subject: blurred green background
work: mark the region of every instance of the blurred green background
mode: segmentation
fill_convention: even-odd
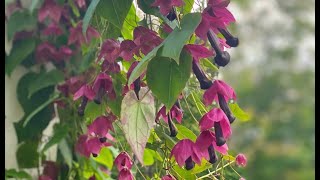
[[[231,63],[220,71],[224,80],[233,86],[237,93],[239,106],[248,112],[253,113],[250,121],[243,123],[237,120],[233,125],[233,135],[229,143],[230,149],[245,153],[248,159],[248,164],[246,168],[239,169],[240,174],[248,180],[280,179],[285,180],[309,180],[314,179],[315,147],[315,111],[314,107],[315,101],[314,95],[315,87],[314,60],[315,62],[314,33],[315,11],[314,0],[286,0],[255,1],[249,0],[232,0],[229,6],[238,22],[230,30],[240,38],[240,45],[236,48],[231,50]]]

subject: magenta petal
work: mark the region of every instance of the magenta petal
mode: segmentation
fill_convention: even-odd
[[[193,161],[199,165],[201,165],[201,160],[203,159],[207,159],[208,161],[209,157],[208,148],[204,149],[197,146],[194,146],[193,151],[195,152],[192,155],[192,157]]]
[[[93,91],[94,89],[95,93],[99,93],[98,92],[101,87],[100,87],[103,82],[104,86],[103,88],[106,90],[104,91],[111,91],[111,90],[113,87],[112,80],[110,76],[105,73],[103,73],[101,72],[96,78],[93,85]]]
[[[147,54],[162,42],[162,40],[158,35],[157,37],[157,33],[144,27],[140,26],[139,26],[135,28],[133,33],[134,35],[134,42],[137,46],[136,49],[138,55],[140,50],[143,54]]]
[[[171,33],[173,30],[168,24],[164,23],[162,25],[163,31],[167,33]]]
[[[220,124],[223,134],[224,138],[227,139],[231,136],[232,132],[230,123],[227,117],[223,111],[222,110],[219,112],[224,114],[222,116],[221,114],[222,121],[221,119]]]
[[[133,163],[129,155],[125,152],[121,152],[116,158],[115,157],[114,164],[116,164],[118,170],[120,171],[125,168],[126,169],[131,169],[131,168],[133,164]]]
[[[226,93],[222,95],[229,97],[228,98],[227,100],[226,98],[227,103],[229,99],[237,100],[235,99],[237,99],[234,89],[223,81],[219,80],[216,80],[220,85],[221,86],[223,87],[224,91],[221,91]]]
[[[88,148],[87,146],[87,142],[88,136],[86,135],[81,135],[78,139],[78,140],[75,146],[75,151],[79,153],[88,158],[89,158],[91,153]]]
[[[226,142],[225,144],[221,146],[217,146],[216,143],[216,139],[214,135],[214,140],[212,144],[215,150],[219,152],[224,155],[226,155],[228,151],[228,147]]]
[[[39,176],[38,180],[54,180],[52,178],[46,175],[43,175]]]
[[[245,167],[247,164],[247,159],[245,155],[241,153],[239,153],[236,157],[236,164],[239,166]]]
[[[98,116],[88,127],[88,134],[95,136],[96,135],[100,137],[105,137],[108,133],[109,129],[110,130],[114,131],[113,130],[112,122],[108,120],[109,119],[105,116]]]
[[[183,5],[185,3],[181,0],[157,0],[152,4],[150,5],[153,6],[160,6],[160,13],[165,16],[166,15],[169,13],[173,6],[177,6],[178,7]]]
[[[121,53],[120,54],[120,58],[121,56],[124,60],[129,61],[132,59],[134,54],[138,54],[136,49],[137,45],[131,40],[125,40],[121,42],[120,49]]]
[[[59,53],[60,53],[66,56],[71,56],[72,54],[72,50],[68,47],[64,45],[59,48]]]
[[[224,22],[225,26],[229,25],[231,22],[235,22],[236,21],[234,17],[230,11],[228,9],[224,8],[214,8],[214,12],[217,17],[221,17],[222,21]]]
[[[68,45],[75,43],[79,45],[86,43],[87,44],[94,38],[96,38],[100,37],[100,34],[93,28],[89,26],[86,33],[86,36],[83,35],[82,28],[82,21],[81,21],[75,26],[77,27],[72,27],[70,28],[70,32],[68,41]]]
[[[94,38],[98,38],[100,37],[100,33],[95,29],[94,28],[89,26],[86,33],[87,41],[87,43],[91,43],[89,42]],[[81,24],[81,28],[82,30],[82,26]]]
[[[159,114],[160,112],[161,116],[166,123],[168,124],[168,118],[166,112],[166,107],[164,106],[160,109]]]
[[[208,2],[208,6],[225,7],[227,7],[230,2],[230,0],[209,0]]]
[[[203,149],[207,150],[210,145],[214,140],[215,138],[213,132],[209,130],[205,130],[204,132],[203,130],[197,138],[195,144],[195,146],[199,148],[199,149]]]
[[[48,42],[44,42],[40,44],[39,44],[36,49],[36,53],[35,51],[37,61],[45,61],[54,60],[56,57],[57,51],[55,46]]]
[[[171,109],[170,111],[172,119],[176,119],[179,124],[181,124],[183,116],[182,110],[180,109],[175,105],[171,108]]]
[[[57,23],[59,22],[63,9],[63,7],[62,7],[57,4],[56,4],[54,0],[45,0],[45,1],[40,9],[39,8],[38,15],[38,20],[39,22],[43,22],[45,19],[45,18],[49,16],[49,17]]]
[[[96,137],[92,137],[94,138],[90,138],[87,142],[87,145],[88,149],[91,153],[98,154],[99,154],[103,144],[100,142],[99,138]]]
[[[208,90],[207,89],[203,95],[204,104],[207,105],[211,104],[215,98],[216,98],[218,93],[224,96],[224,97],[227,103],[230,99],[232,99],[236,100],[236,96],[234,91],[233,88],[228,85],[224,82],[220,80],[215,80],[210,88]]]
[[[201,45],[192,44],[189,44],[185,45],[185,47],[190,54],[191,52],[191,54],[194,59],[194,60],[198,61],[202,58],[206,58],[214,55],[213,52],[213,51],[208,50],[205,46]]]
[[[202,18],[200,23],[196,29],[195,32],[196,35],[203,40],[206,40],[207,38],[207,32],[209,31],[210,25],[209,21],[208,20],[208,15],[206,13],[202,13]]]
[[[184,165],[186,160],[191,156],[192,156],[194,143],[189,139],[182,139],[184,140],[180,140],[172,149],[170,157],[174,156],[176,161],[179,165],[181,168]]]
[[[119,172],[118,180],[134,180],[134,178],[132,174],[129,169],[125,168],[123,169]]]
[[[93,100],[95,96],[95,94],[91,87],[88,85],[83,85],[74,95],[73,99],[74,101],[78,99],[83,96],[87,97],[89,100]]]
[[[42,31],[42,34],[47,36],[51,35],[55,35],[57,36],[62,34],[63,32],[62,30],[56,23],[52,22],[51,24]]]
[[[85,0],[75,0],[78,7],[81,8],[85,7],[86,5],[86,4]]]
[[[213,127],[215,122],[219,122],[222,129],[224,139],[225,138],[229,138],[232,132],[231,129],[230,123],[227,117],[223,111],[219,108],[214,108],[211,110],[202,117],[199,123],[199,124],[201,131],[204,131]]]
[[[103,42],[98,58],[98,59],[102,59],[103,58],[109,62],[111,63],[115,61],[119,56],[120,52],[120,43],[117,41],[113,39],[108,39]]]
[[[109,133],[108,133],[104,136],[111,141],[115,141],[115,138]]]
[[[176,178],[174,176],[170,175],[166,175],[162,177],[161,180],[176,180]]]

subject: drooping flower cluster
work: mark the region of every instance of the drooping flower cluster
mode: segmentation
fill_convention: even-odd
[[[118,180],[133,180],[134,178],[130,170],[131,170],[133,163],[130,157],[127,152],[122,152],[115,158],[114,163],[117,167],[118,171],[119,171]]]
[[[114,131],[112,124],[112,123],[115,119],[116,118],[112,115],[107,115],[109,116],[100,116],[95,119],[88,127],[87,129],[88,129],[86,134],[82,135],[78,138],[78,141],[75,147],[75,150],[82,155],[88,158],[89,158],[92,153],[93,157],[97,157],[103,147],[112,146],[111,142],[115,141],[114,137],[108,132],[110,131]]]
[[[76,92],[74,94],[73,100],[75,101],[82,97],[82,100],[80,105],[78,109],[78,114],[81,116],[85,115],[84,114],[85,108],[88,102],[89,101],[94,100],[95,103],[100,104],[104,95],[107,94],[110,100],[111,99],[115,99],[116,95],[113,87],[112,78],[108,75],[102,72],[97,75],[97,76],[92,86],[91,86],[87,84],[82,85],[80,89]]]
[[[201,39],[200,44],[187,44],[183,47],[193,58],[192,69],[200,84],[201,89],[205,90],[203,100],[205,106],[210,106],[214,100],[220,105],[208,111],[199,121],[200,132],[195,141],[188,139],[182,139],[172,149],[170,157],[174,157],[179,166],[184,166],[188,171],[204,159],[213,164],[218,158],[216,151],[224,155],[228,153],[227,141],[232,133],[231,124],[235,119],[228,105],[229,100],[236,100],[235,91],[227,84],[220,80],[210,80],[200,66],[200,59],[214,57],[215,65],[223,67],[229,63],[230,57],[224,48],[236,47],[239,42],[238,38],[232,36],[226,27],[235,20],[233,16],[227,9],[230,0],[209,0],[207,7],[202,13],[202,19],[194,33]],[[139,101],[140,88],[147,85],[143,80],[146,73],[142,73],[132,84],[128,84],[128,79],[138,64],[141,57],[145,56],[158,46],[165,41],[157,33],[142,25],[134,28],[132,40],[105,39],[100,47],[96,44],[98,51],[97,63],[100,69],[93,68],[94,76],[90,81],[81,72],[65,71],[65,83],[58,86],[58,90],[67,98],[71,93],[79,105],[77,115],[84,116],[88,102],[92,101],[97,104],[101,104],[105,101],[120,99],[119,94],[123,96],[133,89]],[[80,56],[85,55],[84,50],[94,43],[96,38],[101,38],[99,31],[88,25],[86,32],[82,32],[84,22],[77,20],[71,12],[71,8],[64,3],[53,0],[45,0],[38,12],[38,21],[41,26],[38,33],[42,40],[36,47],[35,57],[38,62],[51,62],[57,67],[66,67]],[[112,145],[115,139],[112,135],[114,131],[112,123],[117,119],[112,113],[97,116],[92,123],[87,126],[87,131],[79,136],[75,148],[76,152],[88,158],[92,155],[94,157],[98,156],[102,148]],[[179,100],[170,108],[162,106],[156,116],[155,121],[159,124],[161,118],[168,126],[172,138],[178,134],[174,119],[181,125],[183,117],[183,112]],[[175,14],[179,11],[176,7],[181,7],[187,2],[182,0],[155,0],[151,5],[153,9],[159,9],[161,19],[165,15],[169,21],[175,21],[179,25],[180,15]],[[116,158],[114,162],[119,172],[118,179],[134,179],[131,169],[133,162],[127,152],[121,152]],[[125,70],[129,67],[127,74],[127,83],[121,80],[122,92],[115,91],[118,87],[117,75],[123,76],[123,66]],[[75,0],[68,3],[78,7],[81,12],[81,16],[88,5],[85,0]],[[167,23],[168,21],[161,21],[162,31],[168,34],[174,30]],[[246,157],[240,153],[236,158],[237,165],[246,166]],[[167,171],[161,180],[172,180],[177,179]],[[213,48],[206,48],[207,39]],[[44,173],[41,178],[46,179],[49,173]],[[89,179],[96,179],[96,174],[94,173]],[[21,34],[17,33],[15,38],[20,38]],[[66,42],[61,43],[57,40]]]
[[[194,167],[194,163],[201,164],[201,159],[205,159],[212,164],[217,161],[216,151],[224,155],[227,154],[228,148],[226,142],[230,137],[232,133],[231,124],[235,119],[227,103],[231,100],[236,100],[236,95],[233,89],[228,84],[221,80],[214,80],[213,82],[207,78],[199,63],[199,59],[209,57],[215,55],[215,64],[219,66],[226,66],[230,60],[230,56],[228,52],[224,51],[224,47],[236,47],[238,44],[238,39],[234,37],[228,32],[227,27],[230,23],[235,21],[234,17],[226,8],[230,2],[226,0],[209,0],[207,7],[202,14],[202,19],[195,32],[198,37],[204,40],[208,40],[215,52],[210,51],[203,45],[185,45],[185,49],[190,53],[193,58],[192,68],[194,73],[200,84],[200,88],[205,90],[203,97],[204,104],[207,106],[211,105],[214,100],[219,104],[219,108],[214,108],[205,114],[203,116],[199,121],[200,133],[195,142],[189,139],[184,139],[178,142],[173,148],[171,152],[171,156],[174,156],[179,166],[184,166],[188,171]],[[245,165],[245,159],[240,154],[237,158],[237,164]],[[226,39],[218,38],[217,34],[220,34]]]
[[[141,57],[140,56],[140,52],[146,55],[154,48],[160,44],[161,44],[162,40],[157,34],[157,33],[147,28],[142,26],[139,26],[134,29],[133,34],[133,40],[125,40],[121,42],[121,43],[116,40],[112,39],[107,39],[103,42],[98,58],[99,60],[103,59],[103,62],[107,61],[109,63],[113,63],[117,60],[116,59],[120,57],[127,61],[133,60],[132,59],[134,55]]]
[[[95,38],[101,37],[97,30],[96,30],[90,26],[88,28],[85,35],[83,34],[82,29],[82,20],[76,23],[75,27],[72,26],[72,18],[70,12],[71,10],[66,6],[56,2],[55,0],[45,0],[38,12],[38,20],[41,25],[41,34],[45,40],[39,44],[36,48],[36,61],[42,63],[50,61],[56,64],[63,65],[66,60],[69,60],[72,55],[78,52],[81,45],[84,44],[88,44]],[[55,40],[66,35],[67,35],[68,39],[68,43],[66,45],[62,45]],[[85,1],[81,0],[77,0],[76,4],[81,8],[86,6]]]
[[[183,116],[183,113],[179,105],[178,100],[175,104],[175,106],[174,104],[167,115],[166,112],[166,107],[164,106],[162,106],[156,116],[155,122],[156,121],[158,124],[159,122],[160,117],[168,124],[170,132],[170,136],[173,137],[175,137],[177,134],[178,133],[173,121],[171,120],[175,119],[180,124],[181,124]]]
[[[230,1],[228,0],[209,0],[206,8],[202,13],[202,19],[195,31],[196,35],[200,38],[204,40],[208,39],[212,47],[215,51],[215,63],[219,66],[226,66],[230,60],[230,56],[228,52],[223,50],[224,48],[237,47],[239,43],[238,38],[232,36],[230,32],[228,31],[227,27],[230,23],[235,22],[235,19],[231,13],[227,8]],[[224,38],[224,39],[217,36],[220,33]]]

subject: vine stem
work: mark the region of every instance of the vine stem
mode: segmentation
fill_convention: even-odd
[[[146,180],[146,178],[140,170],[138,166],[137,165],[136,163],[135,165],[138,171],[145,180]]]
[[[231,166],[230,167],[239,177],[243,177]]]
[[[142,101],[145,96],[149,93],[150,89],[148,89],[146,93],[141,97],[143,98],[140,98],[140,101]]]
[[[194,121],[198,124],[198,122],[194,115],[193,114],[187,101],[183,92],[182,91],[183,98],[191,115]]]
[[[210,176],[215,173],[230,165],[236,161],[232,161],[228,163],[214,171],[210,173],[205,175],[198,178],[196,179],[198,180],[203,179]]]

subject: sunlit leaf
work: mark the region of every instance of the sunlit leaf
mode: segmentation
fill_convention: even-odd
[[[132,150],[142,165],[143,163],[143,154],[150,132],[153,127],[155,123],[155,112],[154,99],[150,92],[144,87],[142,87],[139,92],[139,96],[140,100],[138,100],[134,91],[132,90],[127,93],[123,99],[121,107],[121,122],[125,136]]]

